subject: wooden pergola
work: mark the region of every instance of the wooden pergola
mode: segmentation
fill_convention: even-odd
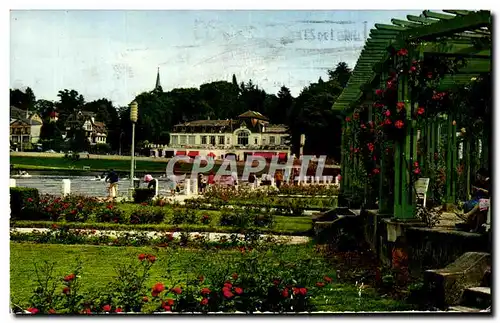
[[[374,91],[384,85],[388,76],[388,66],[395,63],[390,53],[401,48],[408,49],[408,55],[399,59],[406,59],[410,65],[415,60],[425,61],[433,57],[444,57],[464,59],[466,64],[456,72],[445,76],[440,80],[438,90],[445,91],[469,84],[474,79],[485,73],[491,73],[491,52],[492,48],[491,33],[492,19],[489,11],[445,10],[441,13],[426,10],[419,16],[408,15],[405,19],[392,19],[390,24],[375,24],[357,62],[347,86],[334,104],[333,109],[343,111],[344,117],[352,117],[356,107],[363,105],[368,107],[368,114],[360,116],[367,122],[372,121],[372,105],[376,100]],[[398,100],[405,103],[407,126],[403,138],[393,144],[393,156],[390,161],[391,165],[391,174],[386,161],[381,161],[378,184],[378,191],[365,185],[363,194],[365,203],[378,198],[379,213],[392,215],[399,220],[415,218],[416,194],[411,184],[413,175],[408,166],[419,161],[423,171],[422,176],[432,168],[432,156],[442,153],[445,157],[446,178],[444,199],[446,203],[454,203],[457,198],[457,185],[458,179],[456,169],[459,161],[465,166],[466,190],[458,197],[466,198],[469,193],[468,189],[475,170],[482,166],[490,168],[490,157],[491,129],[485,129],[479,138],[469,138],[460,143],[457,138],[457,133],[463,125],[455,123],[458,110],[426,120],[425,126],[417,125],[411,117],[418,107],[418,103],[412,101],[407,77],[403,75],[397,86]],[[354,195],[359,193],[359,188],[355,182],[359,173],[358,166],[361,161],[347,150],[344,143],[348,138],[343,135],[341,170],[342,177],[339,204],[346,203]],[[424,153],[417,154],[417,143],[420,138],[420,146],[424,147]],[[344,120],[343,129],[348,126]],[[440,146],[441,141],[446,144]]]

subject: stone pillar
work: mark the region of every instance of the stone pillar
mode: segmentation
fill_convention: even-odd
[[[191,195],[191,190],[190,183],[191,185],[190,181],[192,180],[186,178],[185,181],[185,193],[188,197],[189,196]]]
[[[11,178],[10,181],[10,183],[9,187],[16,187],[16,180]]]
[[[68,179],[63,179],[62,182],[62,196],[66,196],[70,194],[71,192],[71,181]]]
[[[275,180],[273,177],[271,180],[271,186],[275,186],[274,187],[276,186],[275,181]]]
[[[155,191],[154,199],[155,198],[159,197],[158,196],[159,190],[159,183],[158,179],[154,179],[156,180]]]
[[[199,193],[198,178],[193,178],[192,181],[192,187],[193,195],[198,195]]]

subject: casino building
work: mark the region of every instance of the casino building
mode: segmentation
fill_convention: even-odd
[[[199,155],[208,157],[216,160],[232,156],[239,161],[245,160],[247,155],[262,156],[269,160],[274,156],[285,161],[290,155],[290,147],[288,143],[288,135],[286,126],[269,124],[269,119],[260,113],[250,110],[230,120],[195,120],[175,125],[173,130],[170,134],[170,145],[150,145],[151,156],[160,157],[171,157],[179,155],[186,155],[193,158]]]

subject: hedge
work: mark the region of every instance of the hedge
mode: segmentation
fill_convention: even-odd
[[[33,218],[33,213],[38,211],[36,206],[39,204],[39,193],[38,189],[34,188],[18,187],[10,187],[10,197],[11,217],[15,219],[29,219]]]
[[[154,189],[144,188],[136,188],[134,191],[134,202],[136,203],[140,203],[147,202],[151,201],[155,194],[155,190]]]

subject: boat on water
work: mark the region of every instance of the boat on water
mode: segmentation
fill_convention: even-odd
[[[11,176],[13,178],[29,178],[33,176],[31,175],[25,171],[20,171],[19,173]]]

